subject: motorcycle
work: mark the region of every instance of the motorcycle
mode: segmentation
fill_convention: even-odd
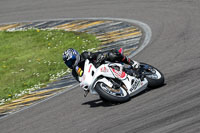
[[[131,67],[126,67],[125,65],[118,63],[106,62],[97,67],[87,59],[85,62],[84,67],[84,72],[81,78],[80,76],[79,78],[81,89],[82,87],[85,92],[85,98],[89,92],[92,94],[98,94],[103,101],[107,101],[120,103],[124,102],[129,101],[132,96],[134,96],[148,88],[154,88],[162,86],[164,83],[164,77],[162,73],[156,68],[152,66],[145,63],[140,63],[140,67],[137,71],[135,70]]]

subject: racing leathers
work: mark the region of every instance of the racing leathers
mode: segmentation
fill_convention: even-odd
[[[96,53],[88,52],[83,52],[80,56],[80,60],[77,65],[73,67],[72,72],[72,74],[79,83],[78,77],[83,75],[84,66],[85,62],[86,59],[90,60],[94,65],[96,67],[100,66],[104,61],[116,62],[128,64],[132,66],[133,68],[137,68],[139,65],[139,63],[135,61],[133,61],[129,58],[126,56],[124,56],[122,52],[114,49],[106,52],[94,52]]]

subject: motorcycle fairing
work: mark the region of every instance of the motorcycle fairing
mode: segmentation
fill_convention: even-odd
[[[91,90],[89,91],[93,94],[97,94],[96,90],[95,92],[95,87],[96,83],[101,82],[102,82],[109,86],[109,87],[113,87],[113,84],[106,78],[117,78],[121,80],[123,82],[127,89],[127,92],[132,96],[140,92],[146,88],[148,83],[147,79],[145,77],[143,81],[141,81],[141,80],[129,75],[122,71],[123,69],[123,65],[119,64],[119,63],[103,64],[97,68],[95,68],[95,66],[87,60],[86,60],[84,68],[84,73],[82,77],[79,77],[80,85],[84,90]],[[117,70],[112,67],[118,67],[118,70]],[[99,78],[99,77],[103,77],[104,78]],[[135,82],[132,82],[133,81]]]

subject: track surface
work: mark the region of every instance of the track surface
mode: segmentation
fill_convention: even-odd
[[[134,58],[137,60],[149,63],[159,68],[165,74],[167,85],[161,88],[150,91],[139,96],[124,104],[114,106],[110,106],[103,103],[95,96],[90,95],[86,98],[83,97],[83,92],[78,88],[70,91],[33,107],[0,120],[0,125],[1,133],[8,133],[12,132],[19,133],[33,133],[37,132],[46,133],[53,133],[57,132],[61,133],[72,132],[110,132],[165,133],[196,133],[200,132],[200,79],[200,24],[200,4],[199,0],[112,0],[66,0],[49,0],[14,0],[4,0],[0,2],[0,23],[4,23],[18,21],[28,21],[40,19],[71,18],[69,17],[110,17],[134,19],[146,23],[151,27],[153,36],[150,44]]]

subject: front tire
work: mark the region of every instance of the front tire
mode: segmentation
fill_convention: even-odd
[[[150,65],[143,63],[141,63],[141,66],[147,65],[148,67],[148,69],[144,71],[151,73],[153,74],[147,75],[146,74],[146,78],[148,81],[148,87],[151,88],[155,88],[160,87],[164,85],[164,75],[156,68]]]
[[[98,82],[95,87],[96,92],[100,95],[101,99],[103,99],[103,101],[107,101],[121,103],[126,102],[130,100],[130,96],[124,88],[120,87],[119,89],[115,89],[108,87],[105,83],[101,82]]]

